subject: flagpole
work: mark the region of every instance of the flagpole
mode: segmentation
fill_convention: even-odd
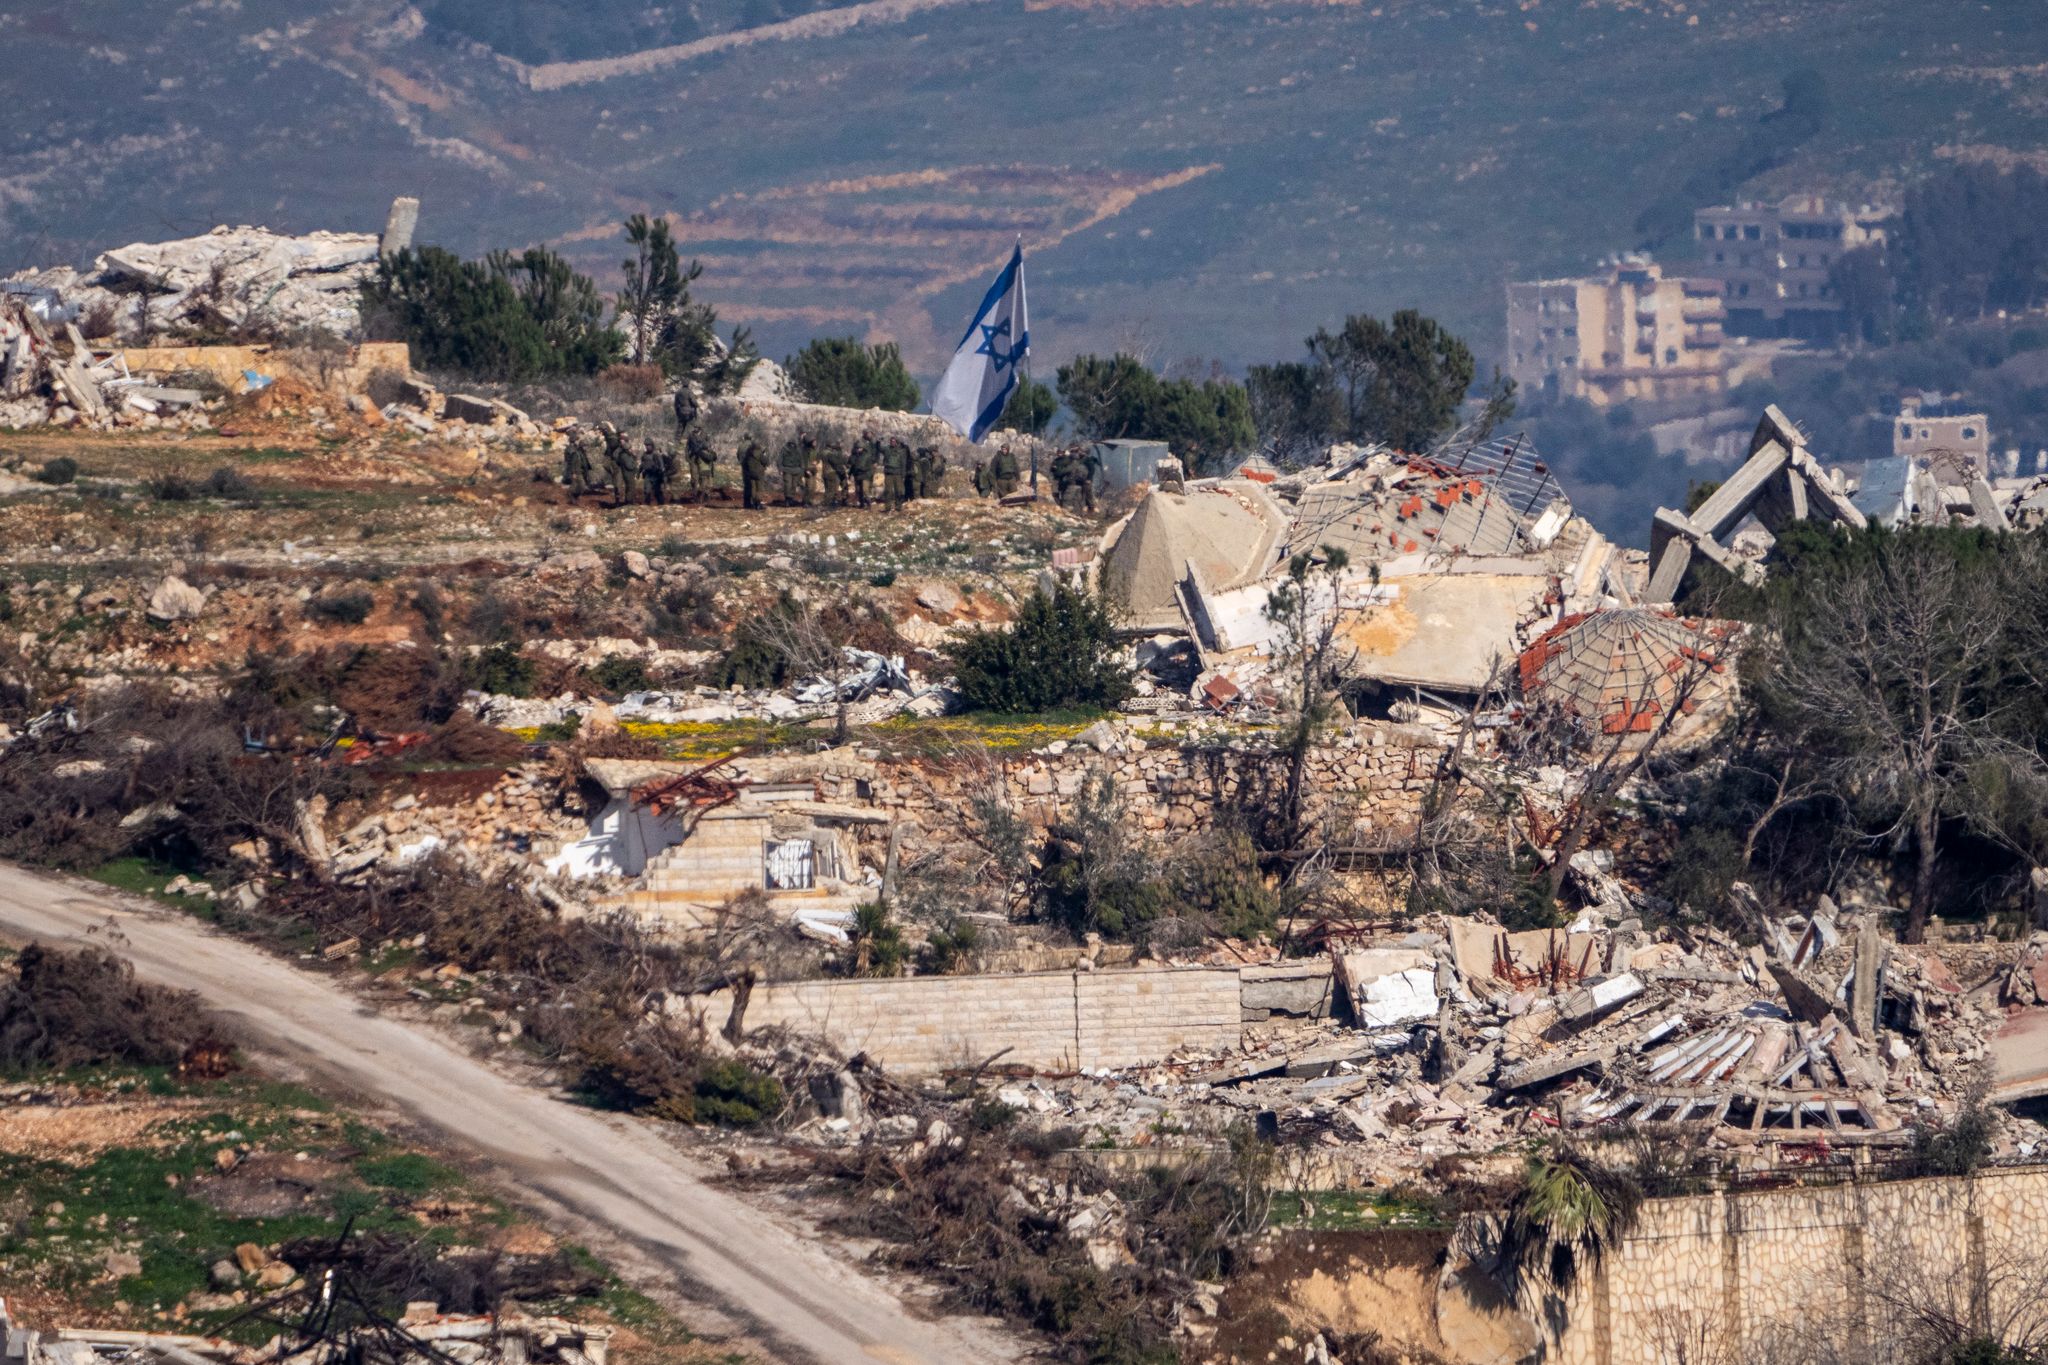
[[[1019,256],[1019,279],[1020,301],[1024,306],[1027,326],[1026,333],[1026,346],[1022,363],[1023,380],[1027,383],[1031,381],[1031,365],[1028,344],[1028,290],[1026,286],[1021,253],[1021,231],[1017,236],[1017,248]],[[1039,485],[1039,456],[1041,443],[1034,434],[1031,450],[1030,485],[1034,501],[1037,497]]]

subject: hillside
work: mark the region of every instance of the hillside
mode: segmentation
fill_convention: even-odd
[[[85,257],[107,246],[241,221],[374,229],[391,194],[424,198],[423,237],[466,250],[539,239],[557,241],[608,282],[620,254],[615,224],[628,211],[669,211],[706,264],[708,295],[779,355],[819,329],[885,332],[928,370],[986,272],[1020,231],[1032,253],[1041,367],[1082,349],[1135,344],[1160,360],[1245,362],[1293,352],[1306,332],[1346,311],[1422,303],[1491,348],[1505,279],[1573,268],[1630,242],[1636,215],[1741,141],[1798,67],[1824,72],[1831,102],[1821,130],[1754,189],[1809,183],[1860,193],[1944,155],[2029,154],[2048,144],[2047,31],[2007,6],[1736,0],[1721,5],[1199,4],[890,0],[807,14],[798,0],[655,7],[597,3],[578,26],[512,22],[539,8],[440,1],[417,8],[367,0],[200,0],[157,24],[110,0],[64,5],[29,3],[0,16],[11,118],[0,152],[0,267]]]

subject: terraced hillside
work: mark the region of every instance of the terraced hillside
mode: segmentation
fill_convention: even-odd
[[[200,0],[142,17],[118,0],[30,1],[0,15],[10,119],[0,142],[0,266],[88,255],[108,245],[237,222],[373,228],[392,193],[423,196],[423,236],[466,250],[539,239],[559,241],[608,280],[621,253],[614,225],[632,210],[668,211],[706,264],[709,295],[778,355],[818,330],[886,333],[929,371],[986,271],[1019,232],[1031,249],[1041,364],[1080,350],[1134,344],[1159,359],[1245,362],[1294,352],[1305,332],[1348,311],[1420,303],[1491,346],[1506,279],[1576,267],[1633,241],[1636,216],[1749,134],[1794,69],[1822,71],[1829,97],[1823,126],[1747,192],[1808,184],[1860,195],[1944,156],[2038,156],[2048,144],[2048,31],[2025,5],[1793,0],[1571,4],[1367,0],[1353,4],[885,0],[810,12],[797,0],[654,7],[595,0],[575,27],[532,19],[535,7],[352,0]]]

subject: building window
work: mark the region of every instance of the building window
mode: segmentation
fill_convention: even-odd
[[[1748,240],[1761,240],[1762,235],[1760,226],[1756,225],[1749,225],[1744,228],[1744,237]]]
[[[1961,431],[1961,439],[1968,441],[1977,439],[1978,433],[1976,428],[1969,426],[1964,426]]]
[[[1912,427],[1908,424],[1902,423],[1899,429],[1899,439],[1902,441],[1911,441],[1913,437]]]
[[[810,890],[815,884],[814,846],[810,839],[797,838],[779,841],[764,841],[764,889],[771,891]]]
[[[1666,365],[1675,365],[1678,360],[1678,353],[1676,348],[1666,347],[1664,355]]]

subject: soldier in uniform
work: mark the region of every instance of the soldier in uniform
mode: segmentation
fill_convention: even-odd
[[[869,486],[880,459],[880,444],[872,427],[864,429],[854,445],[849,462],[849,469],[853,490],[859,507],[866,508],[869,504]]]
[[[745,439],[739,453],[739,461],[742,479],[743,509],[759,509],[763,505],[760,498],[761,485],[765,479],[768,463],[766,451],[757,433],[750,432]]]
[[[820,452],[827,503],[832,506],[845,506],[847,502],[847,484],[850,465],[848,453],[840,441],[835,439],[824,444]]]
[[[916,460],[918,496],[924,498],[938,497],[945,466],[944,456],[934,444],[926,443],[917,447]]]
[[[808,481],[815,459],[815,437],[807,430],[787,441],[781,450],[778,461],[784,505],[807,506],[809,499]]]
[[[978,496],[987,497],[992,494],[994,485],[990,461],[985,458],[975,464],[973,476],[973,486]]]
[[[639,468],[643,500],[652,505],[666,505],[667,490],[674,463],[673,450],[665,451],[653,437],[643,437]]]
[[[688,383],[682,381],[673,399],[673,408],[679,436],[695,423],[699,414],[698,402]]]
[[[910,472],[911,458],[910,451],[901,437],[891,436],[885,444],[882,455],[882,466],[884,477],[883,501],[885,506],[894,509],[902,505],[906,497],[906,483]]]
[[[692,425],[685,438],[685,447],[689,469],[692,495],[695,501],[701,503],[710,496],[717,456],[715,449],[700,428]]]
[[[605,446],[605,461],[612,486],[614,505],[621,505],[638,499],[638,474],[639,460],[627,441],[611,422],[606,421],[600,426]]]
[[[1075,468],[1085,511],[1092,516],[1096,511],[1094,485],[1102,466],[1101,457],[1093,445],[1079,445],[1074,448]]]
[[[590,490],[594,481],[591,455],[594,436],[600,444],[602,438],[588,424],[578,423],[566,433],[562,481],[573,501]]]
[[[998,448],[992,460],[992,474],[995,492],[998,499],[1009,497],[1015,493],[1019,485],[1019,464],[1015,450],[1006,444]]]
[[[1077,481],[1074,456],[1071,448],[1062,448],[1050,462],[1049,471],[1055,485],[1055,503],[1062,508],[1066,508],[1069,493]]]

